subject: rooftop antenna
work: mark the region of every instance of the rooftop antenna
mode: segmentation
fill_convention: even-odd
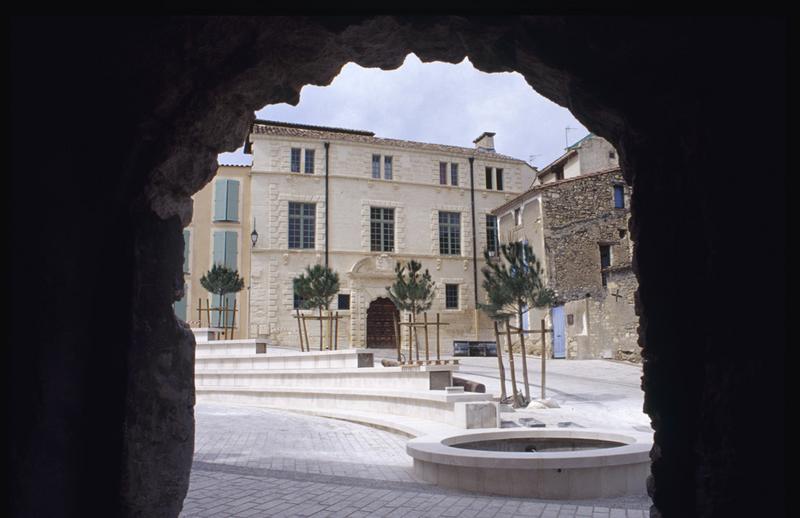
[[[568,136],[568,131],[571,130],[577,130],[578,128],[565,127],[565,142],[566,146],[564,147],[568,148],[569,147]]]
[[[541,154],[531,154],[533,155],[529,155],[529,159],[528,160],[532,167],[536,157],[541,156]]]

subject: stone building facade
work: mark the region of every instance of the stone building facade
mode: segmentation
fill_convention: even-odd
[[[538,329],[540,320],[545,319],[548,327],[555,330],[553,335],[555,356],[578,359],[601,358],[614,358],[638,361],[637,320],[634,310],[634,295],[637,285],[631,266],[632,248],[628,227],[630,211],[630,188],[625,184],[619,166],[559,180],[545,176],[545,183],[536,186],[510,202],[498,207],[494,212],[498,217],[501,239],[505,242],[527,241],[542,265],[548,285],[556,291],[560,303],[551,311],[532,310],[523,323],[529,328]],[[531,335],[531,346],[540,352],[541,345],[537,335]],[[595,146],[607,158],[606,146]]]
[[[377,138],[370,132],[256,120],[244,149],[253,156],[250,193],[258,240],[252,251],[250,276],[252,300],[249,335],[296,347],[298,330],[294,315],[296,304],[291,280],[313,264],[326,264],[339,274],[341,290],[330,308],[340,313],[339,345],[355,347],[388,346],[385,324],[395,310],[386,297],[386,287],[393,283],[395,263],[415,259],[429,270],[436,284],[436,296],[430,314],[439,313],[448,326],[442,328],[442,347],[449,353],[454,339],[492,339],[491,325],[475,304],[484,247],[494,246],[497,226],[491,211],[519,194],[533,182],[536,170],[523,161],[494,152],[493,133],[484,133],[468,148]],[[315,343],[318,326],[308,326],[311,343]]]

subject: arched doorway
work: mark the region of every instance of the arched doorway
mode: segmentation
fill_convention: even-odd
[[[394,325],[395,320],[399,321],[399,312],[393,302],[387,298],[378,298],[370,303],[367,313],[367,333],[366,346],[369,348],[396,348],[395,330]]]

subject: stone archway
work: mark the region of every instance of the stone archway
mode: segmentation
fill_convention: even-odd
[[[366,336],[366,348],[379,348],[383,349],[396,348],[396,339],[395,322],[400,320],[399,311],[391,300],[387,298],[381,297],[372,301],[367,309]]]
[[[15,515],[73,514],[175,516],[188,486],[193,442],[193,339],[171,315],[170,304],[181,296],[181,226],[191,219],[191,195],[214,177],[217,152],[238,149],[256,110],[270,103],[296,102],[304,84],[327,85],[346,62],[393,70],[412,51],[424,61],[460,62],[466,55],[480,71],[519,71],[540,94],[571,110],[586,127],[616,145],[627,181],[634,186],[630,234],[635,243],[634,266],[639,282],[636,304],[644,365],[645,408],[656,430],[651,491],[656,508],[666,515],[782,514],[783,487],[767,474],[783,474],[782,454],[767,456],[754,443],[744,412],[754,408],[773,418],[769,444],[783,446],[784,375],[785,308],[763,303],[747,309],[751,322],[770,324],[742,326],[742,241],[757,241],[759,250],[747,257],[746,271],[757,272],[760,301],[785,300],[785,176],[786,24],[780,19],[753,18],[653,19],[562,17],[256,17],[235,18],[91,19],[23,19],[12,23],[12,184],[9,208],[13,242],[12,271],[35,273],[11,276],[16,310],[11,333],[9,388],[13,386],[11,443]],[[755,184],[771,194],[748,197],[747,217],[742,217],[741,186]],[[58,120],[51,116],[54,76],[62,103]],[[95,225],[90,233],[81,225],[53,225],[66,217]],[[753,354],[753,344],[771,344],[769,355]],[[742,149],[760,151],[753,161],[742,158]],[[47,487],[50,498],[40,498],[40,487]]]

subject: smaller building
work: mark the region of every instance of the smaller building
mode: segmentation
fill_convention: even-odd
[[[585,173],[583,168],[595,164],[606,165],[617,160],[613,147],[603,139],[590,135],[570,148],[565,155],[543,169],[538,175],[539,184],[493,211],[498,219],[501,242],[528,242],[543,267],[548,285],[556,291],[560,305],[549,311],[533,311],[522,323],[527,328],[538,329],[543,318],[553,327],[554,357],[581,359],[604,358],[638,360],[637,327],[638,321],[634,311],[634,295],[637,283],[631,267],[632,247],[628,227],[630,212],[630,189],[625,183],[618,164]],[[532,334],[534,347],[539,343]]]
[[[209,301],[212,307],[220,307],[219,295],[210,295],[201,285],[199,280],[215,263],[222,264],[239,272],[239,276],[245,280],[245,287],[240,293],[225,295],[225,306],[232,309],[236,303],[235,322],[232,313],[228,313],[228,324],[233,324],[235,338],[246,338],[249,321],[250,256],[252,224],[250,194],[251,166],[220,165],[213,180],[193,196],[193,213],[191,223],[183,230],[184,244],[184,297],[174,304],[175,314],[193,327],[209,326],[206,312],[202,313],[202,323],[198,310],[201,298],[204,309]],[[211,326],[219,325],[219,315],[211,313]]]
[[[616,150],[609,142],[591,133],[567,148],[563,155],[540,170],[537,174],[536,183],[540,185],[577,177],[599,171],[606,170],[619,166],[619,160]]]

